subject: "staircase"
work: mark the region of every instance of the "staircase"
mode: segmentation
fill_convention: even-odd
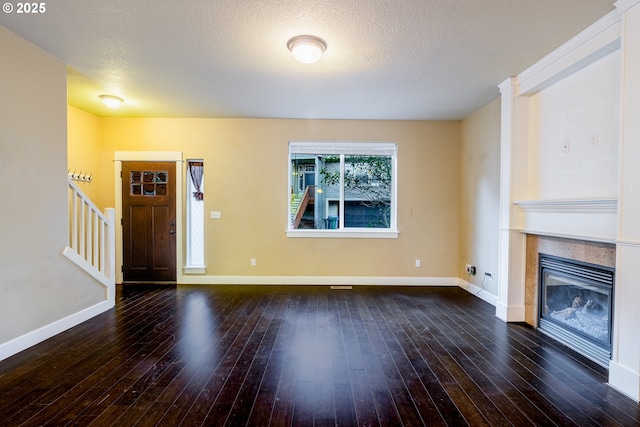
[[[306,187],[304,193],[296,193],[292,194],[291,207],[291,221],[293,229],[297,229],[299,225],[303,215],[306,209],[309,204],[313,204],[315,200],[315,185],[311,185]]]
[[[299,193],[293,193],[291,197],[291,206],[290,204],[291,212],[290,210],[291,216],[291,220],[293,224],[298,211],[302,200],[302,195]]]
[[[63,255],[107,288],[107,299],[115,304],[115,212],[113,208],[107,208],[103,214],[95,205],[69,177],[68,183],[69,195],[69,245],[63,250]]]

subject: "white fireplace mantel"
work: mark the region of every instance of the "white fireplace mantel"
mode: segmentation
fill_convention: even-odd
[[[583,199],[526,200],[512,202],[518,210],[518,218],[514,221],[518,229],[524,233],[610,243],[615,243],[617,236],[617,198],[587,198]]]

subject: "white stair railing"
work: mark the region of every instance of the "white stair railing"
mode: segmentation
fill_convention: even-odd
[[[115,300],[115,212],[113,208],[107,208],[103,214],[70,178],[68,181],[69,195],[69,244],[65,249],[63,254],[105,286],[108,290],[108,298]]]

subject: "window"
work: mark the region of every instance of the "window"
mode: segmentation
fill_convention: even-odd
[[[204,184],[203,180],[204,176],[204,165],[202,160],[187,160],[186,189],[187,232],[186,235],[186,261],[185,272],[190,273],[204,273],[204,200]]]
[[[289,147],[289,172],[288,237],[397,237],[396,216],[396,143],[332,143],[290,142]]]

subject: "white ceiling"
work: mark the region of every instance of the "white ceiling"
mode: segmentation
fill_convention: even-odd
[[[69,103],[100,116],[318,118],[353,119],[460,119],[499,96],[497,85],[511,75],[518,74],[613,9],[613,0],[188,0],[58,0],[46,2],[45,14],[0,13],[0,24],[69,64]],[[295,62],[285,45],[288,39],[297,34],[313,34],[326,40],[328,49],[318,63],[307,65]],[[119,95],[127,101],[118,111],[101,106],[98,95],[104,93]]]

